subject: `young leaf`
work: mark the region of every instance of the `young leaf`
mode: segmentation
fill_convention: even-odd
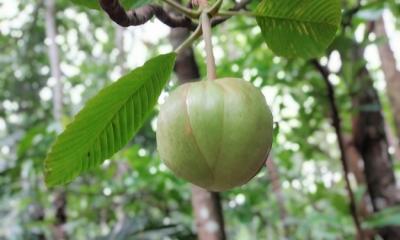
[[[264,39],[269,47],[275,54],[286,57],[295,57],[310,58],[318,56],[322,54],[332,41],[339,26],[341,17],[340,0],[262,0],[256,8],[256,15],[257,22],[261,29]]]
[[[95,167],[111,156],[125,145],[142,125],[146,117],[152,110],[163,88],[167,82],[173,69],[176,55],[175,52],[155,57],[147,62],[141,67],[137,68],[114,83],[100,91],[95,97],[88,101],[84,108],[77,114],[74,120],[57,139],[50,152],[45,160],[45,181],[48,186],[52,186],[69,182],[79,174]]]
[[[121,5],[127,10],[129,9],[133,9],[138,8],[152,1],[150,0],[120,0]],[[98,0],[70,0],[75,4],[80,5],[85,7],[93,9],[100,10],[101,8],[99,4]]]

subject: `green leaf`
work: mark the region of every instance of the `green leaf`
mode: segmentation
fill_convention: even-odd
[[[124,76],[114,83],[100,91],[95,97],[88,101],[84,108],[78,113],[73,121],[57,139],[50,152],[45,160],[45,181],[48,186],[52,186],[69,182],[79,174],[95,167],[111,156],[125,145],[143,124],[147,116],[152,110],[163,88],[167,82],[173,69],[176,56],[175,52],[170,54],[161,55],[150,60],[143,65]]]
[[[318,56],[322,54],[332,41],[339,26],[341,17],[340,0],[264,0],[260,2],[255,11],[257,22],[261,29],[264,39],[269,47],[275,54],[286,57],[295,57],[310,58]]]
[[[17,149],[17,154],[18,158],[23,158],[26,153],[34,144],[34,139],[39,135],[45,133],[46,129],[44,125],[39,124],[39,125],[36,126],[28,130],[25,134],[19,141],[19,143]]]
[[[389,226],[400,226],[400,207],[396,206],[392,207],[389,207],[384,209],[379,212],[373,214],[366,219],[363,224],[368,228],[377,228]]]
[[[138,8],[152,1],[150,0],[121,0],[120,2],[123,7],[127,10],[128,9],[133,9]],[[80,5],[85,7],[93,9],[100,10],[101,8],[99,4],[98,0],[70,0],[75,4]]]

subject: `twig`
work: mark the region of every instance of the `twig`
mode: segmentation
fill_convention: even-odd
[[[207,9],[207,13],[211,16],[214,16],[219,10],[223,2],[223,0],[217,0],[211,7]]]
[[[146,5],[139,8],[126,11],[122,6],[118,0],[98,0],[102,8],[109,16],[114,22],[123,27],[136,26],[144,24],[155,16],[162,22],[168,26],[172,28],[182,27],[194,31],[197,27],[198,24],[193,21],[193,20],[186,16],[176,16],[169,13],[162,7],[158,5],[152,4]],[[228,10],[231,12],[236,11],[245,10],[247,6],[252,0],[243,0],[241,2],[234,4],[236,5]],[[220,17],[214,17],[211,21],[211,26],[213,27],[220,24],[224,22],[232,16],[222,16]],[[185,14],[194,15],[191,17],[196,17],[198,13],[186,7],[182,7],[190,11]],[[210,8],[209,12],[214,12],[215,7],[220,7],[219,1]],[[167,3],[171,3],[173,0],[163,0]]]
[[[240,2],[235,4],[235,6],[229,10],[235,10],[235,11],[243,9],[243,10],[247,10],[247,5],[251,3],[253,1],[251,0],[243,0]]]
[[[361,0],[357,0],[357,2],[355,6],[349,9],[345,12],[344,11],[342,23],[343,28],[345,28],[351,25],[351,23],[355,14],[361,10],[362,8]]]
[[[228,10],[230,11],[235,11],[246,10],[247,5],[251,3],[252,0],[243,0],[238,3],[236,3],[233,7]],[[213,27],[222,23],[229,19],[232,16],[219,16],[221,17],[217,17],[213,18],[211,24]]]
[[[181,16],[175,16],[170,14],[159,5],[151,4],[135,9],[127,11],[123,8],[119,1],[120,0],[98,0],[102,8],[109,16],[114,22],[123,27],[142,25],[148,21],[154,16],[155,16],[162,22],[172,28],[179,27],[184,27],[193,30],[197,27],[196,26],[189,18]]]
[[[200,11],[196,11],[192,9],[186,7],[180,4],[174,0],[161,0],[166,3],[179,12],[180,12],[188,17],[196,19],[200,16],[201,12]]]
[[[321,75],[326,85],[327,89],[329,103],[332,115],[332,126],[334,127],[337,137],[339,147],[341,156],[341,161],[344,173],[344,177],[348,194],[350,199],[350,210],[356,227],[357,233],[360,239],[364,239],[360,221],[357,214],[356,205],[354,194],[352,189],[348,175],[349,173],[348,165],[348,161],[346,153],[344,141],[341,128],[341,120],[337,105],[335,99],[335,92],[334,88],[332,84],[329,80],[330,71],[319,63],[318,60],[314,59],[315,60],[311,60],[311,63]]]
[[[202,30],[201,24],[199,24],[195,31],[180,45],[174,50],[178,55],[182,50],[184,50],[186,48],[191,46],[191,45],[197,38],[201,36]]]

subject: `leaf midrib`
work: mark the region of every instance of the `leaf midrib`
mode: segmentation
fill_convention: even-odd
[[[116,110],[108,120],[106,125],[105,123],[105,127],[101,130],[99,132],[90,143],[89,145],[89,143],[85,145],[85,148],[83,148],[83,153],[81,153],[81,156],[84,156],[88,150],[88,148],[94,144],[99,137],[112,123],[112,121],[122,108],[125,104],[126,105],[130,98],[138,93],[144,86],[144,84],[141,84],[141,86],[137,88],[136,88],[135,92],[127,97],[127,100],[123,101],[124,102],[120,104],[117,111]],[[153,74],[152,76],[148,78],[151,79],[153,78]],[[145,80],[144,82],[146,82]]]

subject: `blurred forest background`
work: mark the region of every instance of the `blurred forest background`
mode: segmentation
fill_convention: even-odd
[[[156,151],[155,132],[157,110],[127,147],[102,164],[101,168],[85,174],[66,186],[50,190],[45,187],[43,177],[43,161],[55,137],[65,126],[90,97],[124,73],[142,64],[152,56],[169,51],[189,33],[185,29],[171,29],[155,19],[143,26],[122,28],[113,23],[104,12],[81,7],[68,0],[0,0],[0,239],[244,239],[400,239],[400,143],[400,2],[396,0],[344,0],[342,24],[337,36],[324,57],[310,61],[277,57],[266,47],[254,18],[235,17],[213,29],[218,76],[242,77],[261,89],[273,111],[277,132],[269,161],[256,177],[245,186],[219,194],[205,192],[175,177],[161,162]],[[159,100],[160,104],[179,81],[205,76],[203,41],[178,58],[175,75]],[[249,1],[248,8],[253,10],[258,1]],[[235,1],[225,1],[226,8],[233,6]]]

